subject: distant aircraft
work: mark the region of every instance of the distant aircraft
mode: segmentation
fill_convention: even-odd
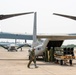
[[[22,48],[23,46],[27,47],[31,47],[31,45],[26,43],[27,44],[16,44],[12,43],[14,44],[10,43],[0,43],[0,46],[9,51],[18,51],[18,50],[20,47],[22,52]]]

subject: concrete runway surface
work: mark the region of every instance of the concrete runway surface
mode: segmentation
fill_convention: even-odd
[[[73,60],[73,66],[63,66],[65,65],[61,66],[61,65],[49,62],[39,61],[37,61],[38,68],[34,68],[33,62],[30,67],[32,68],[28,69],[30,68],[27,68],[28,60],[29,62],[28,57],[28,48],[23,48],[23,49],[22,53],[20,50],[17,52],[13,51],[15,52],[9,52],[6,50],[0,47],[0,75],[76,75],[76,60]]]

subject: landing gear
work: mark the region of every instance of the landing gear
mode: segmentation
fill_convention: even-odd
[[[17,52],[17,49],[14,50]]]
[[[9,53],[9,50],[8,51]]]

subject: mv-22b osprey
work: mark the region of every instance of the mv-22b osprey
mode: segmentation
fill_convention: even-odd
[[[46,50],[46,48],[48,48],[48,50],[52,47],[53,50],[54,52],[55,47],[60,47],[64,41],[64,40],[67,40],[67,39],[76,39],[76,35],[72,35],[72,34],[66,34],[64,35],[62,34],[62,35],[37,35],[37,28],[36,27],[37,26],[37,21],[36,20],[37,20],[37,15],[36,12],[34,13],[33,42],[31,47],[30,50],[32,50],[33,47],[35,48],[35,54],[37,56],[41,55]],[[69,17],[67,16],[65,16],[72,19],[74,19],[75,21],[76,17],[70,16]],[[44,38],[46,39],[42,41],[41,39]],[[56,14],[56,15],[58,15]],[[53,52],[53,53],[55,53]],[[55,13],[54,13],[55,14]],[[30,52],[30,51],[29,52]],[[54,54],[53,54],[54,55]]]
[[[45,51],[46,47],[49,49],[52,47],[53,48],[53,52],[55,47],[60,47],[64,41],[64,40],[71,39],[76,39],[76,35],[69,34],[61,35],[37,35],[37,26],[36,28],[37,24],[37,20],[36,22],[37,18],[37,12],[27,12],[29,13],[25,13],[10,15],[4,15],[0,16],[0,20],[5,19],[16,16],[21,15],[27,14],[31,14],[34,13],[34,20],[33,33],[33,42],[30,49],[28,50],[30,50],[29,53],[31,51],[34,46],[35,50],[35,55],[38,56],[40,55]],[[74,21],[76,17],[71,16],[71,19],[74,19]],[[45,38],[45,40],[42,40],[42,38]],[[70,16],[68,17],[69,19],[70,17]],[[68,16],[63,16],[66,17]],[[61,16],[60,14],[59,16]]]

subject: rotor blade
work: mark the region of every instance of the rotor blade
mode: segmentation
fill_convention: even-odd
[[[0,45],[2,47],[6,49],[10,48],[8,46]]]
[[[74,16],[65,15],[61,14],[53,13],[53,15],[56,15],[68,18],[74,20],[76,20],[76,17]]]
[[[26,13],[22,13],[14,14],[4,15],[0,15],[0,20],[1,20],[13,17],[23,15],[34,13],[35,12],[28,12]]]
[[[23,44],[21,45],[16,49],[18,49],[25,46],[27,47],[31,47],[31,45],[27,44]]]

